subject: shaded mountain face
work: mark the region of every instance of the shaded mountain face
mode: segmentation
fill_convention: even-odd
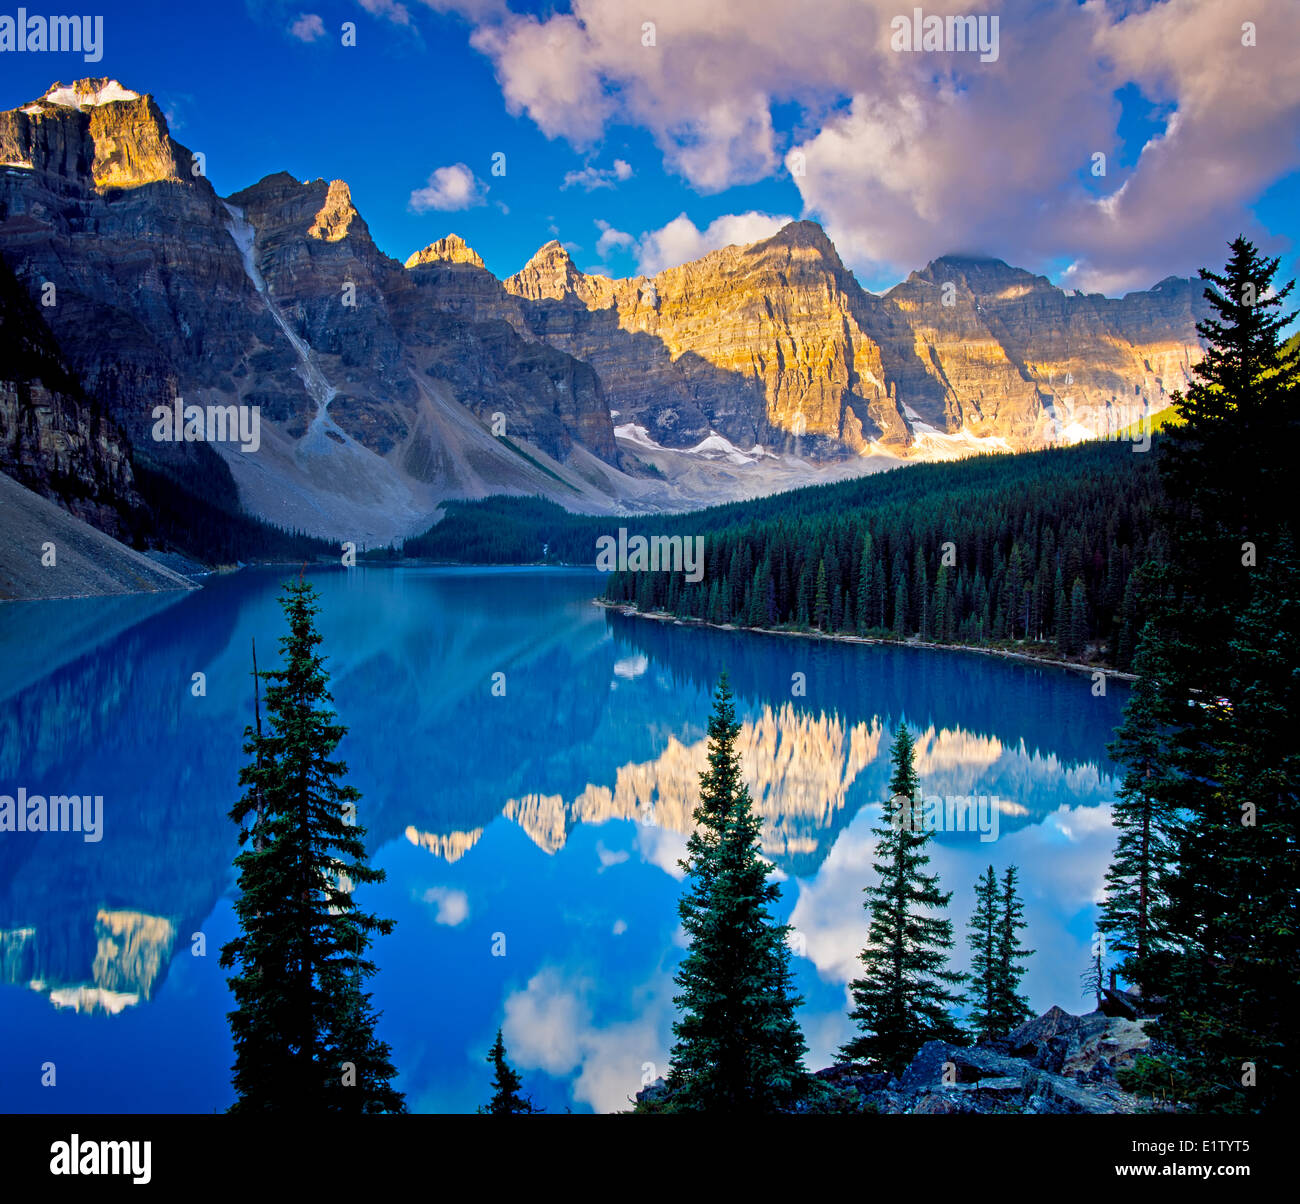
[[[1166,403],[1198,355],[1199,286],[1177,279],[1120,300],[1072,295],[998,261],[941,258],[882,297],[862,290],[819,225],[799,221],[754,246],[728,247],[655,276],[618,280],[582,273],[559,243],[545,244],[521,271],[501,282],[457,235],[448,235],[399,263],[378,249],[344,182],[301,181],[279,172],[223,200],[206,181],[202,158],[173,140],[153,99],[98,78],[53,87],[40,99],[0,115],[0,250],[46,321],[64,361],[148,466],[202,486],[213,502],[326,537],[381,542],[426,528],[442,498],[507,493],[544,495],[576,510],[681,509],[926,457],[1041,446],[1115,429]],[[179,398],[193,407],[255,407],[262,426],[255,451],[229,439],[160,439],[153,411]]]
[[[143,519],[143,503],[135,488],[129,445],[123,432],[84,391],[76,375],[69,370],[44,319],[4,260],[0,257],[0,471],[116,538],[129,538]]]
[[[157,105],[111,81],[97,80],[52,89],[36,102],[0,116],[0,248],[31,296],[49,299],[42,311],[69,366],[125,430],[139,457],[183,481],[200,475],[217,502],[235,504],[283,526],[370,543],[426,528],[440,498],[496,492],[562,494],[570,502],[589,493],[595,510],[603,497],[581,477],[567,481],[563,464],[579,443],[593,462],[617,458],[610,419],[594,371],[541,343],[527,343],[513,331],[428,313],[408,272],[376,248],[344,185],[275,175],[223,202],[203,177],[201,160],[169,137]],[[203,407],[255,406],[262,423],[258,450],[242,453],[238,443],[157,439],[154,408],[174,403]],[[489,425],[498,413],[508,441],[493,436]],[[474,368],[468,376],[448,370],[463,360]]]

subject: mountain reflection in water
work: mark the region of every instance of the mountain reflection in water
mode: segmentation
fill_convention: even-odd
[[[861,891],[871,877],[872,828],[887,792],[889,736],[900,718],[915,732],[923,793],[998,799],[998,840],[961,832],[937,835],[932,862],[953,898],[956,933],[963,937],[975,877],[987,864],[1022,866],[1033,956],[1026,981],[1033,1006],[1079,1008],[1078,987],[1110,845],[1114,769],[1103,752],[1125,700],[1122,684],[1094,698],[1088,676],[971,654],[762,636],[632,619],[592,605],[604,582],[592,572],[376,568],[316,573],[334,703],[350,732],[340,750],[358,789],[372,858],[390,877],[368,891],[367,907],[399,920],[394,935],[377,943],[376,1001],[412,1108],[470,1110],[485,1097],[483,1055],[498,1023],[533,1095],[551,1110],[618,1109],[639,1088],[647,1063],[662,1071],[671,1041],[673,969],[681,953],[676,907],[713,686],[725,667],[736,692],[745,775],[763,823],[763,845],[784,879],[779,915],[795,924],[803,1024],[818,1066],[848,1034],[843,992],[866,934]],[[228,818],[251,710],[250,641],[256,639],[261,667],[276,664],[283,625],[276,598],[283,573],[262,569],[216,578],[195,594],[113,600],[110,623],[93,621],[99,600],[6,604],[0,620],[0,792],[103,794],[104,839],[92,845],[74,834],[0,833],[0,1015],[12,1037],[0,1055],[0,1107],[9,1110],[211,1110],[229,1105],[229,994],[216,958],[230,934],[235,832]],[[36,1066],[57,1062],[60,1087],[42,1090]],[[505,934],[505,957],[491,955],[496,933]],[[493,696],[494,673],[505,674],[505,696]]]

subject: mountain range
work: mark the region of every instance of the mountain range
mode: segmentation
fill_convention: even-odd
[[[1072,292],[998,260],[947,255],[880,296],[862,289],[818,224],[794,221],[764,242],[726,247],[648,278],[615,279],[581,272],[560,242],[544,244],[521,270],[501,281],[465,241],[450,233],[399,262],[378,249],[345,184],[274,174],[223,198],[203,174],[203,159],[173,139],[154,99],[102,78],[61,85],[0,117],[0,326],[25,355],[0,363],[0,469],[114,536],[127,537],[143,507],[134,480],[141,470],[223,508],[313,535],[374,545],[427,529],[443,500],[501,494],[544,495],[575,511],[609,514],[686,509],[930,459],[1049,446],[1112,432],[1166,406],[1200,355],[1201,285],[1175,276],[1122,298]],[[199,408],[258,407],[259,444],[159,438],[155,411],[177,399]]]

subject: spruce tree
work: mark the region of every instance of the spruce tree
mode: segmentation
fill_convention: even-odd
[[[995,1021],[998,1008],[998,978],[997,974],[999,915],[998,884],[993,865],[989,865],[975,886],[976,906],[969,925],[969,941],[971,952],[970,986],[966,996],[973,1004],[970,1021],[977,1038],[988,1039],[1000,1034]]]
[[[243,849],[236,859],[239,892],[234,905],[241,932],[222,949],[221,965],[237,972],[228,980],[237,1005],[229,1015],[236,1057],[232,1080],[238,1098],[231,1111],[404,1112],[403,1096],[390,1085],[396,1074],[386,1045],[374,1035],[377,1018],[363,984],[376,970],[366,955],[372,933],[390,933],[393,923],[359,910],[352,894],[356,886],[381,882],[385,875],[365,862],[364,829],[354,821],[359,791],[343,783],[347,765],[331,757],[346,732],[333,711],[316,622],[316,589],[301,580],[287,585],[280,600],[291,629],[280,641],[285,667],[258,674],[266,684],[264,725],[246,729],[244,750],[252,759],[238,779],[247,790],[231,810]]]
[[[725,673],[718,684],[708,730],[708,768],[701,773],[695,828],[687,843],[687,857],[681,862],[690,883],[678,907],[690,946],[674,979],[681,992],[673,999],[679,1010],[667,1082],[667,1111],[765,1113],[794,1110],[809,1094],[812,1079],[802,1064],[806,1047],[794,1013],[801,1000],[791,987],[787,925],[774,924],[769,909],[779,895],[779,887],[768,880],[772,867],[760,858],[760,820],[754,815],[735,745],[740,728]]]
[[[1021,947],[1019,934],[1027,925],[1023,917],[1023,905],[1017,890],[1017,866],[1009,865],[1004,874],[999,902],[1000,908],[997,931],[996,961],[997,973],[996,1009],[991,1020],[999,1033],[1008,1033],[1032,1015],[1026,998],[1018,989],[1026,968],[1020,964],[1035,952]]]
[[[1278,264],[1238,237],[1223,274],[1202,271],[1214,317],[1197,326],[1209,345],[1187,394],[1174,397],[1178,417],[1159,459],[1173,548],[1154,615],[1158,626],[1144,637],[1141,654],[1158,654],[1168,724],[1154,743],[1160,788],[1174,813],[1173,854],[1145,972],[1153,991],[1165,998],[1159,1032],[1184,1058],[1190,1092],[1203,1107],[1262,1110],[1290,1098],[1296,1077],[1292,1017],[1300,1005],[1296,939],[1300,890],[1295,851],[1300,819],[1295,787],[1300,754],[1294,719],[1300,578],[1292,547],[1300,515],[1291,462],[1300,432],[1300,366],[1295,343],[1283,346],[1280,332],[1295,315],[1282,308],[1294,285],[1272,285]],[[1123,754],[1130,770],[1139,765],[1141,747]]]
[[[495,1040],[486,1060],[494,1069],[492,1097],[488,1104],[477,1109],[480,1114],[501,1115],[534,1114],[542,1111],[533,1105],[532,1100],[521,1093],[521,1078],[507,1061],[502,1031],[498,1028]]]
[[[1027,1001],[1017,990],[1025,969],[1019,964],[1034,952],[1020,948],[1019,933],[1025,926],[1023,907],[1016,888],[1016,866],[1008,866],[1000,887],[991,864],[975,886],[976,904],[969,930],[971,956],[971,985],[968,996],[974,1004],[970,1019],[977,1038],[986,1039],[1006,1034],[1023,1022],[1030,1014]]]
[[[1164,883],[1171,866],[1173,852],[1171,838],[1178,817],[1171,798],[1172,786],[1164,756],[1164,739],[1172,721],[1160,659],[1161,639],[1153,623],[1144,628],[1141,647],[1133,665],[1138,676],[1129,697],[1122,721],[1108,752],[1126,767],[1112,811],[1112,820],[1119,834],[1105,881],[1106,891],[1097,928],[1110,936],[1113,949],[1126,956],[1117,967],[1127,980],[1150,992],[1152,954],[1162,945],[1159,924],[1164,897]]]
[[[860,956],[865,972],[850,984],[856,1006],[850,1014],[863,1033],[841,1047],[845,1058],[863,1061],[875,1069],[898,1076],[925,1042],[934,1039],[959,1042],[962,1036],[948,1009],[962,1001],[961,994],[950,989],[963,981],[963,976],[948,969],[948,951],[953,945],[951,920],[935,913],[948,906],[952,893],[940,891],[938,876],[922,872],[930,860],[926,851],[931,834],[925,827],[911,735],[900,721],[890,755],[894,768],[889,787],[891,797],[880,826],[873,830],[878,840],[874,867],[880,879],[878,884],[864,888],[870,920],[867,945]]]
[[[824,559],[818,563],[813,609],[813,623],[819,630],[826,631],[829,626],[829,611],[827,589],[827,575]]]

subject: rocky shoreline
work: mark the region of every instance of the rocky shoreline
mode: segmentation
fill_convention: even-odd
[[[595,604],[628,616],[686,626],[697,626],[732,632],[741,632],[855,644],[869,644],[968,652],[1016,660],[1090,674],[1100,673],[1108,677],[1129,681],[1136,680],[1136,675],[1102,665],[1081,664],[1009,649],[921,640],[917,638],[898,640],[854,635],[836,632],[830,633],[712,623],[698,618],[683,618],[663,612],[646,612],[628,604],[612,602],[603,598],[594,598]]]
[[[832,1112],[937,1115],[951,1114],[1132,1114],[1166,1109],[1170,1106],[1126,1092],[1117,1083],[1116,1072],[1133,1066],[1138,1055],[1147,1052],[1153,1042],[1144,1029],[1151,1019],[1108,1015],[1100,1011],[1075,1016],[1056,1006],[1001,1038],[965,1047],[935,1040],[924,1044],[900,1077],[873,1073],[860,1064],[838,1064],[815,1072],[837,1103]],[[665,1100],[666,1090],[662,1078],[638,1094],[636,1102],[651,1105]]]
[[[1124,1091],[1116,1082],[1116,1070],[1131,1068],[1137,1055],[1149,1047],[1151,1040],[1143,1028],[1148,1021],[1107,1016],[1098,1011],[1078,1017],[1056,1007],[994,1042],[962,1047],[935,1040],[925,1044],[899,1079],[867,1073],[859,1066],[841,1064],[818,1072],[818,1078],[840,1090],[855,1095],[864,1108],[890,1114],[1130,1114],[1149,1110],[1153,1102]]]

